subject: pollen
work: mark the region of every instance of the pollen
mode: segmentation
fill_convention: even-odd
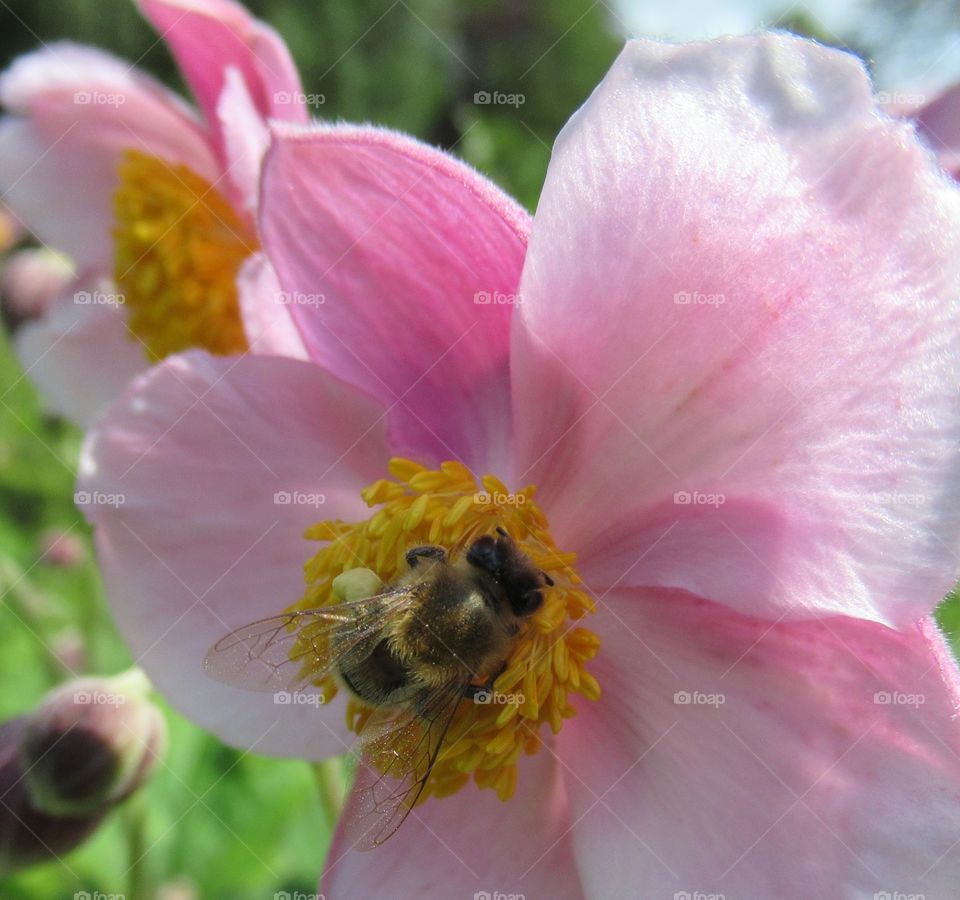
[[[435,471],[405,459],[393,458],[389,465],[390,478],[378,480],[361,493],[373,514],[364,522],[323,521],[307,529],[306,537],[324,544],[305,566],[306,592],[291,609],[317,608],[338,602],[331,585],[343,571],[367,567],[386,585],[407,570],[406,553],[411,547],[428,544],[448,549],[467,546],[473,539],[502,527],[554,584],[543,588],[543,604],[527,619],[501,674],[479,698],[461,700],[420,800],[453,794],[472,779],[479,787],[492,789],[505,801],[516,791],[518,761],[523,754],[536,754],[549,733],[558,734],[565,720],[576,714],[575,695],[594,701],[600,695],[600,685],[585,667],[599,649],[599,638],[578,623],[596,608],[575,571],[575,554],[559,550],[550,535],[546,518],[534,501],[534,485],[512,494],[495,476],[487,475],[478,482],[470,470],[458,462],[445,462]],[[347,703],[347,725],[359,733],[373,710],[353,697]],[[328,700],[338,689],[331,676],[317,681]]]
[[[151,362],[189,348],[201,348],[222,356],[247,350],[238,301],[236,277],[242,262],[259,247],[252,231],[218,189],[184,165],[172,165],[159,158],[137,151],[126,151],[119,167],[119,185],[114,196],[115,283],[123,302],[132,339],[140,339]]]

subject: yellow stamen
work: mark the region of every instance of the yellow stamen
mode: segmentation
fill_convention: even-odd
[[[535,489],[532,485],[513,495],[492,475],[482,478],[482,489],[464,465],[447,461],[434,471],[399,457],[390,461],[391,479],[378,480],[361,493],[368,506],[377,510],[364,522],[323,521],[307,529],[306,538],[326,543],[305,565],[306,593],[291,609],[310,609],[339,602],[332,589],[334,579],[347,569],[371,568],[383,583],[389,583],[407,570],[405,551],[416,545],[435,544],[446,548],[463,547],[481,534],[492,534],[499,525],[555,584],[543,590],[544,603],[526,624],[494,686],[493,702],[486,704],[463,701],[458,708],[442,750],[421,798],[453,794],[472,778],[478,786],[493,789],[503,801],[516,790],[517,762],[522,753],[533,754],[542,747],[541,726],[547,725],[555,735],[576,711],[568,698],[575,693],[597,700],[601,688],[584,667],[599,649],[599,639],[587,629],[570,624],[596,608],[573,568],[575,554],[559,552],[549,533],[545,516],[533,501]],[[351,697],[347,709],[347,725],[359,733],[373,710]],[[319,681],[328,700],[337,690],[336,685],[331,677]]]
[[[259,247],[252,231],[215,187],[183,165],[174,165],[138,151],[126,151],[119,168],[120,184],[114,196],[115,282],[124,302],[131,332],[144,343],[151,362],[194,346],[222,355],[246,351],[247,345],[239,310],[236,277],[242,262]]]

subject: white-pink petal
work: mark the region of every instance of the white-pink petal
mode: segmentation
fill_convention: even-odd
[[[679,892],[792,899],[816,897],[926,896],[930,900],[954,897],[960,870],[960,697],[956,664],[935,626],[929,621],[899,632],[877,623],[841,617],[775,623],[746,616],[680,592],[617,591],[606,597],[594,623],[604,643],[591,669],[602,685],[604,696],[595,704],[582,704],[576,719],[558,737],[558,752],[567,772],[577,865],[588,897],[617,897],[642,884],[644,897],[673,897]]]
[[[510,355],[518,447],[517,482],[535,481],[560,545],[579,551],[586,579],[598,589],[618,583],[683,588],[747,612],[770,616],[844,613],[905,625],[926,614],[954,583],[960,544],[960,414],[960,194],[904,125],[877,114],[863,66],[852,56],[789,36],[772,34],[682,47],[633,41],[558,140],[536,216]]]
[[[321,519],[365,517],[367,511],[358,494],[361,488],[382,475],[387,457],[382,409],[311,364],[279,357],[216,357],[194,352],[171,358],[136,380],[87,435],[78,482],[78,504],[94,527],[98,556],[115,620],[135,659],[176,709],[229,743],[272,755],[314,759],[342,752],[351,743],[343,722],[342,697],[327,707],[276,705],[272,695],[253,694],[210,680],[201,667],[207,650],[230,631],[258,619],[279,614],[303,594],[303,564],[318,547],[302,538],[305,527]]]
[[[134,376],[148,369],[148,359],[144,347],[128,328],[121,297],[109,280],[82,276],[52,302],[43,317],[26,323],[15,334],[14,347],[25,374],[38,389],[49,411],[60,415],[83,428],[89,427]]]
[[[584,896],[571,848],[571,827],[563,769],[549,747],[534,756],[520,758],[517,793],[507,802],[501,802],[494,792],[469,785],[451,797],[431,800],[413,810],[401,827],[388,841],[368,854],[354,851],[349,842],[342,818],[330,850],[320,887],[331,900],[378,897],[491,897],[497,894],[556,900],[578,900]],[[344,816],[350,814],[349,802]]]

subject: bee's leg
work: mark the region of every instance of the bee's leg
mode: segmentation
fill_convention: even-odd
[[[430,559],[438,562],[442,562],[446,560],[446,552],[442,547],[427,545],[413,548],[407,551],[405,558],[407,563],[410,568],[415,568],[421,559]]]
[[[495,682],[507,668],[507,664],[505,660],[500,668],[482,685],[467,684],[464,688],[464,697],[475,701],[479,695],[492,695]]]

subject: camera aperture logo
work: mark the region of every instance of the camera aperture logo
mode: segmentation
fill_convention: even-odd
[[[525,895],[522,893],[508,893],[500,891],[489,891],[481,890],[474,893],[474,900],[525,900]]]
[[[521,93],[508,93],[500,91],[491,91],[482,90],[475,92],[473,99],[475,105],[504,106],[511,106],[517,109],[525,103],[525,94]]]
[[[319,707],[325,705],[326,701],[325,695],[321,693],[299,691],[293,692],[284,691],[274,692],[273,699],[274,705],[301,706],[310,706]]]
[[[74,502],[78,507],[89,506],[100,506],[119,507],[125,504],[125,495],[122,493],[110,493],[98,491],[78,491],[74,493]]]

